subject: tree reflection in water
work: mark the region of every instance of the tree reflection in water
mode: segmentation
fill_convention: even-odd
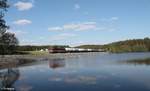
[[[128,64],[141,65],[145,65],[149,66],[150,64],[150,58],[145,58],[147,59],[140,59],[130,60],[124,61],[122,62]]]
[[[0,91],[9,91],[7,90],[11,91],[15,91],[15,87],[14,89],[13,85],[15,82],[16,81],[17,81],[20,75],[18,68],[7,68],[9,69],[0,70]]]

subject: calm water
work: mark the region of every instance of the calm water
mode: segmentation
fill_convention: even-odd
[[[97,53],[86,53],[84,54],[73,54],[69,57],[65,57],[57,58],[50,60],[44,60],[36,62],[31,64],[27,64],[21,67],[11,68],[0,70],[0,87],[2,88],[6,87],[13,88],[17,91],[150,91],[150,68],[149,64],[146,64],[126,63],[127,60],[138,59],[142,59],[150,57],[150,53],[131,53],[119,54]]]

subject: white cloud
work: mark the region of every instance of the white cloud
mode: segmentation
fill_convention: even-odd
[[[74,24],[68,24],[63,26],[64,29],[67,30],[72,30],[81,31],[88,30],[92,30],[96,29],[96,23],[94,22],[84,22],[86,23]]]
[[[82,23],[76,23],[66,24],[60,27],[51,27],[47,29],[50,31],[60,31],[67,30],[80,31],[93,30],[95,30],[97,28],[96,23],[97,22],[84,22]]]
[[[21,11],[28,10],[32,8],[33,6],[34,5],[30,2],[22,2],[20,1],[16,3],[15,2],[14,6],[17,7],[18,10]]]
[[[101,20],[104,22],[110,22],[119,20],[119,17],[112,17],[110,18],[102,18]]]
[[[42,44],[37,42],[37,41],[29,39],[21,39],[20,44],[23,45],[40,45]]]
[[[77,34],[67,33],[63,33],[57,36],[66,37],[75,37],[76,35]]]
[[[47,29],[50,31],[60,31],[64,29],[60,27],[59,27],[51,27]]]
[[[7,31],[13,33],[18,36],[24,35],[29,33],[24,31],[19,30],[13,31],[15,30],[9,30]]]
[[[64,33],[57,35],[53,36],[50,38],[52,42],[53,41],[63,40],[71,38],[78,36],[76,34],[68,33]]]
[[[22,19],[12,22],[17,25],[27,25],[32,23],[32,21],[25,19]]]
[[[48,30],[51,31],[68,31],[66,30],[71,31],[87,31],[92,30],[90,31],[94,30],[107,31],[113,31],[118,30],[118,24],[117,23],[119,22],[117,22],[119,19],[119,17],[109,17],[111,18],[106,18],[100,19],[102,20],[98,23],[99,22],[85,22],[75,23],[65,24],[61,26],[53,27],[49,27]]]
[[[79,4],[75,4],[74,6],[74,10],[75,9],[77,10],[81,8]]]

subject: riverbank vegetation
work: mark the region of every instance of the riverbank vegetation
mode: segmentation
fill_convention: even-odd
[[[105,45],[102,47],[111,52],[116,52],[114,53],[118,52],[116,53],[120,52],[118,53],[123,52],[149,52],[150,50],[150,39],[149,38],[146,38],[142,39],[138,39],[128,40],[116,42],[106,45]]]
[[[111,44],[101,45],[86,45],[78,46],[78,48],[86,48],[99,49],[103,49],[107,51],[115,53],[130,52],[150,52],[150,38],[145,38],[143,39],[135,39],[122,41],[110,43]]]
[[[77,48],[93,49],[102,49],[108,52],[115,53],[133,52],[150,52],[150,40],[149,38],[145,38],[143,39],[135,39],[122,41],[110,43],[111,44],[101,45],[85,45],[77,46]],[[47,55],[49,54],[48,51],[45,51],[46,48],[47,50],[52,47],[55,47],[51,45],[41,46],[35,46],[29,45],[27,46],[17,46],[16,51],[12,54],[22,54],[37,55]],[[62,45],[64,46],[56,45],[59,47],[64,47],[62,48],[70,47],[68,46]]]
[[[66,47],[70,47],[66,45],[49,45],[37,46],[33,45],[35,46],[29,45],[25,45],[23,46],[18,46],[17,49],[19,51],[37,51],[43,49],[48,49],[52,47],[61,47],[65,48]]]

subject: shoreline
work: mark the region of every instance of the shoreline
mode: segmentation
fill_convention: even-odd
[[[86,53],[54,53],[54,54],[39,55],[38,53],[37,55],[33,55],[33,54],[27,54],[27,55],[0,55],[0,60],[1,58],[28,58],[28,59],[39,59],[39,58],[52,59],[52,58],[73,57],[73,56],[85,55],[85,54],[95,54],[95,53],[101,53],[104,54],[104,53],[108,53],[108,52],[86,52]],[[1,61],[1,60],[0,61]]]
[[[110,54],[111,56],[111,53],[107,52],[88,52],[86,53],[59,53],[44,55],[30,55],[32,54],[24,55],[0,55],[0,69],[3,69],[11,67],[17,67],[19,65],[30,64],[28,63],[39,62],[53,60],[65,59],[80,58],[80,57],[85,55],[87,56],[91,56],[97,54],[103,54],[101,55]],[[142,52],[138,52],[136,53],[140,53]],[[143,53],[145,53],[144,51]]]
[[[88,55],[86,54],[91,55],[97,53],[101,53],[99,52],[94,52],[96,53],[92,52],[94,53],[60,53],[45,55],[0,55],[0,69],[3,69],[11,67],[17,67],[15,66],[29,63],[41,61],[46,60],[44,61],[58,59],[73,58],[77,58],[82,55]],[[100,52],[103,53],[107,53],[105,52]]]
[[[99,53],[102,54],[124,54],[122,53],[117,53],[103,52],[83,52],[79,53],[59,53],[45,54],[32,54],[18,55],[13,54],[15,55],[0,55],[0,63],[2,58],[3,60],[3,58],[6,59],[14,59],[18,58],[27,59],[47,59],[62,58],[68,58],[75,57],[87,54],[90,55]],[[126,52],[129,53],[150,53],[148,52]]]

